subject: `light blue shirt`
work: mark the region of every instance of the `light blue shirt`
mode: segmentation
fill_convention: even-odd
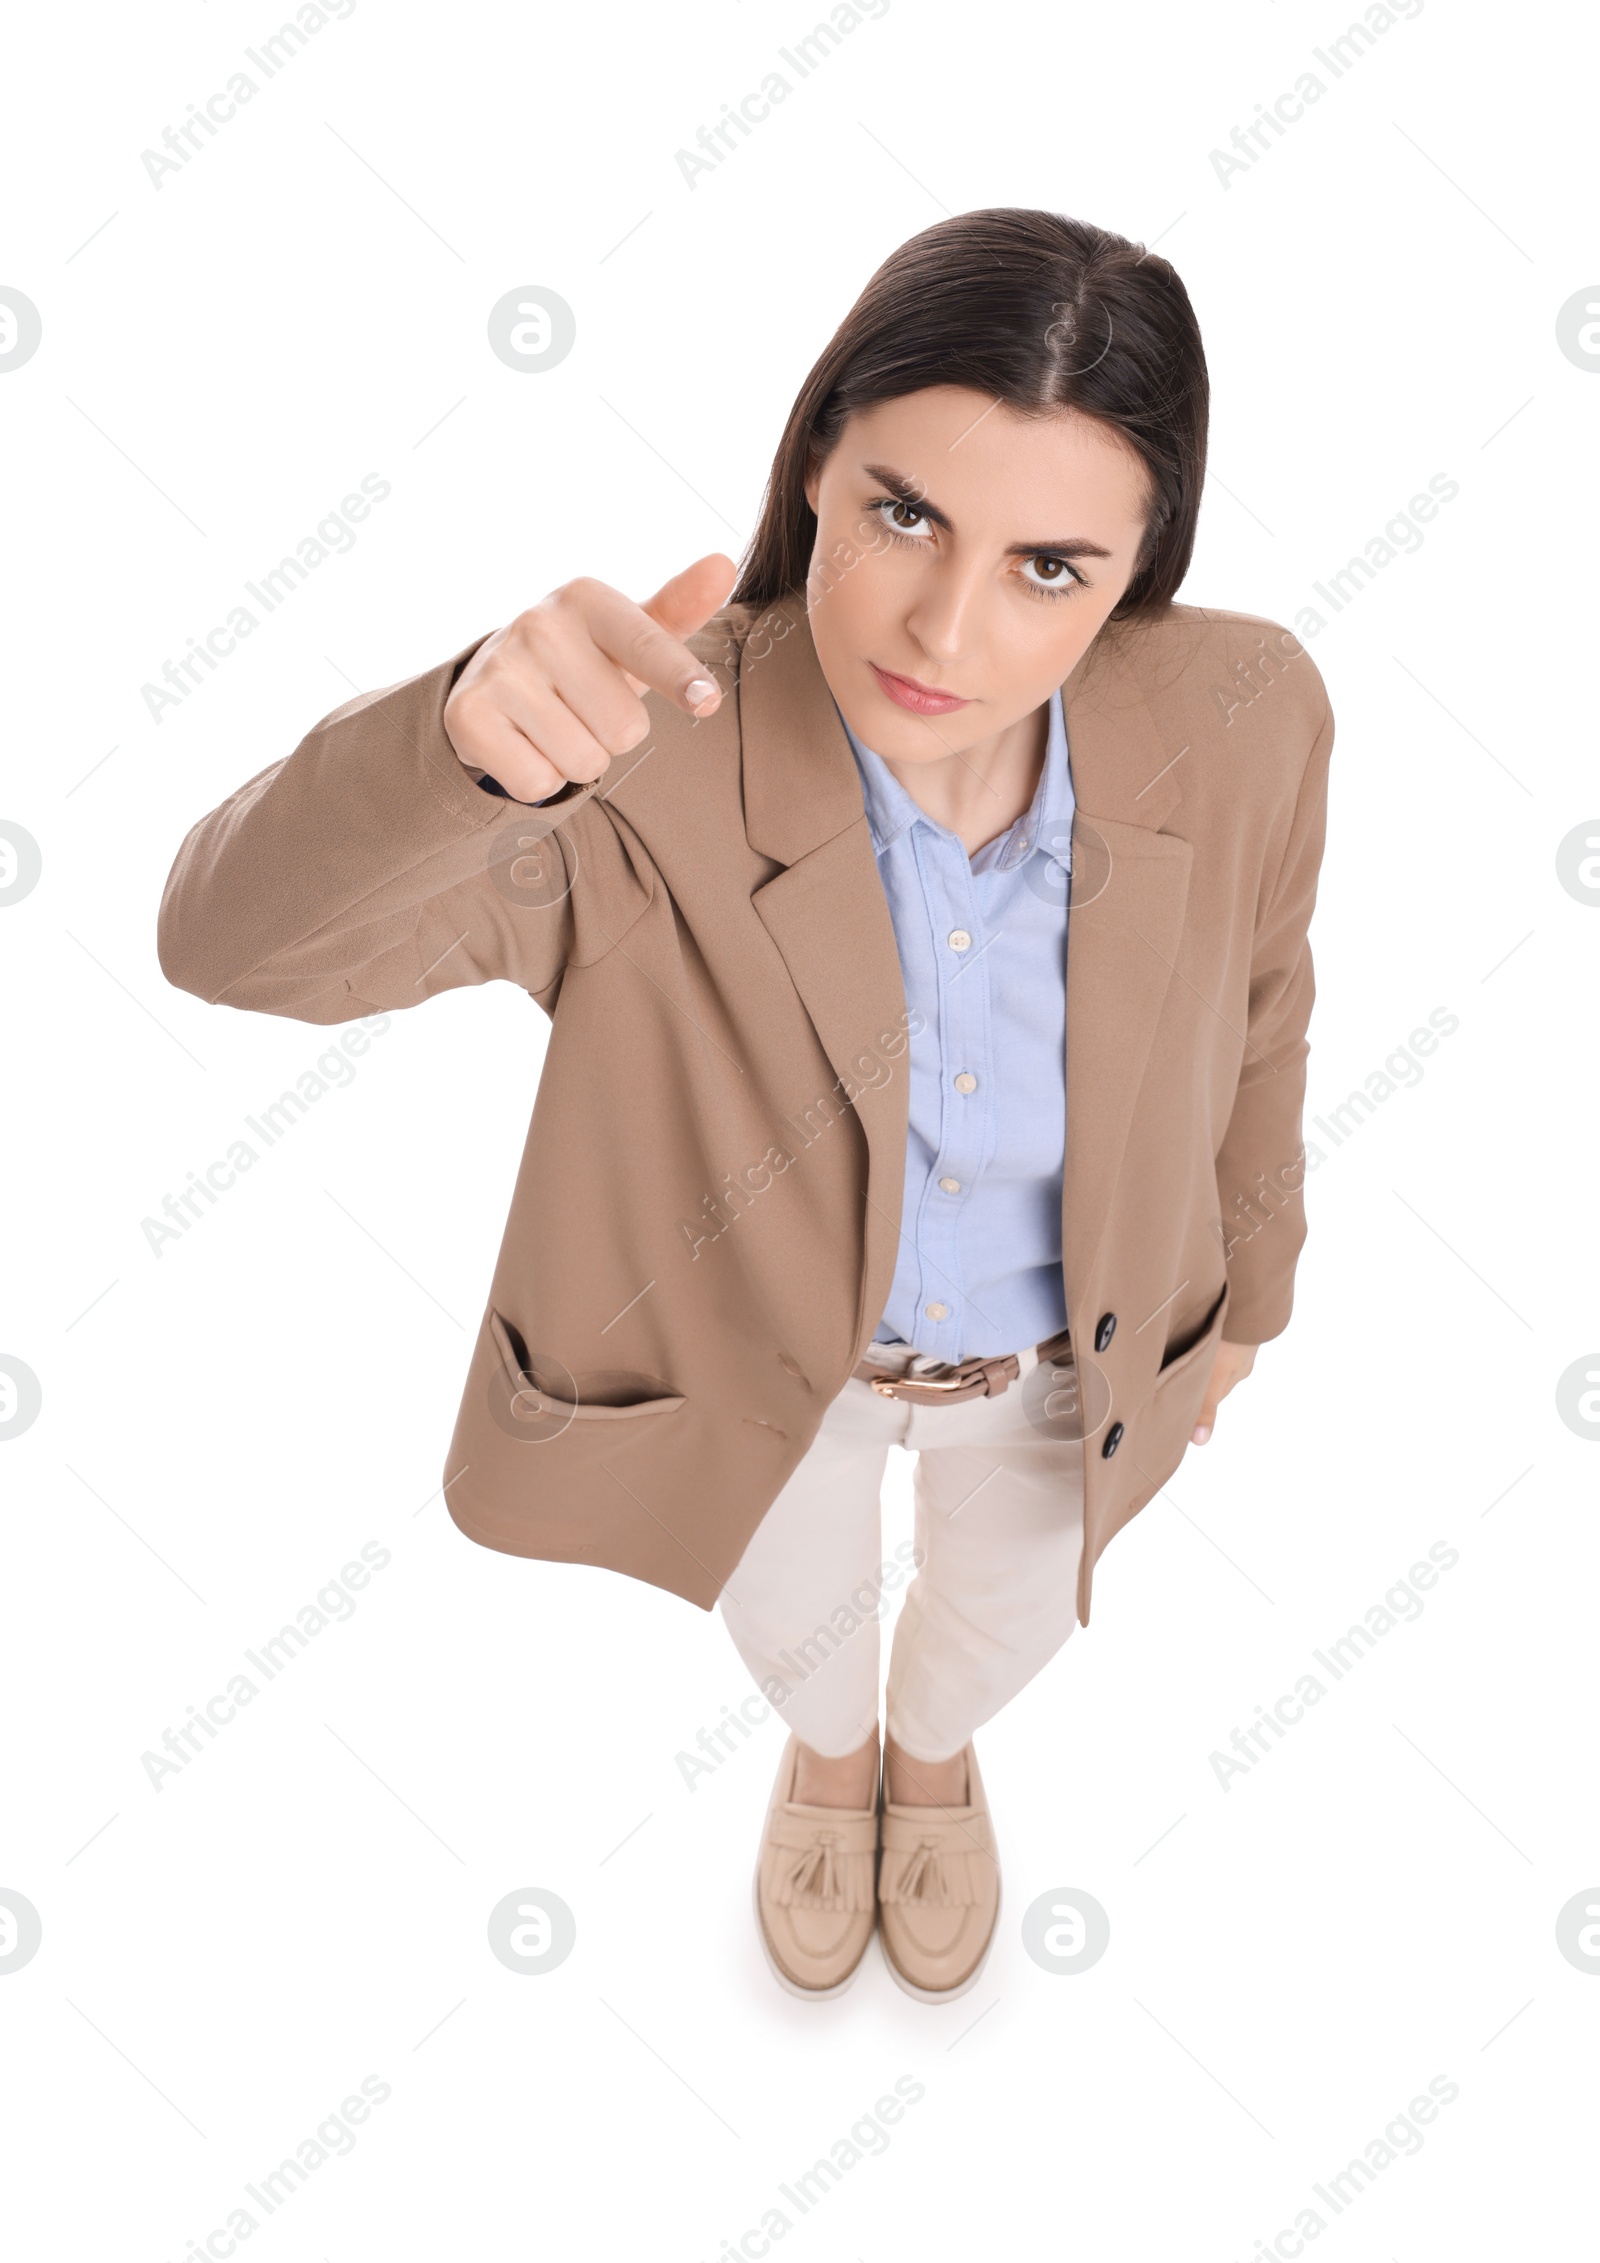
[[[896,938],[911,1025],[906,1173],[898,1264],[875,1341],[901,1340],[935,1359],[953,1361],[1020,1350],[1058,1333],[1067,1323],[1062,1267],[1061,1214],[1064,1157],[1067,910],[1073,790],[1060,690],[1052,695],[1043,771],[1029,811],[970,858],[959,837],[922,811],[882,761],[844,724],[861,775],[870,832]]]

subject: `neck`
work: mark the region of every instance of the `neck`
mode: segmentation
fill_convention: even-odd
[[[1030,806],[1041,776],[1048,737],[1050,710],[1048,701],[989,738],[942,757],[912,762],[883,758],[892,774],[925,813],[959,837],[970,855],[1006,831]]]

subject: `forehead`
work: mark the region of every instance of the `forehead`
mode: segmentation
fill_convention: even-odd
[[[889,465],[916,483],[917,491],[955,516],[987,525],[1012,520],[1022,511],[1031,520],[1052,504],[1132,520],[1143,518],[1149,482],[1138,452],[1112,427],[1072,407],[1028,414],[967,387],[927,387],[851,414],[841,431],[835,456]]]

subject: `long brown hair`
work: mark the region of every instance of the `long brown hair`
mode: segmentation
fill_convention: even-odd
[[[1185,288],[1169,261],[1106,229],[1049,211],[1004,206],[970,212],[934,224],[900,245],[874,273],[807,377],[792,407],[731,601],[764,607],[805,586],[818,523],[803,490],[809,466],[827,458],[849,414],[933,385],[960,385],[991,396],[1024,414],[1041,414],[1070,406],[1123,434],[1146,466],[1150,499],[1145,538],[1133,578],[1110,619],[1148,617],[1169,605],[1190,563],[1205,465],[1209,385],[1198,325]]]

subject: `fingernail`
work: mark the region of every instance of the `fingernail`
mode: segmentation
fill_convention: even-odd
[[[1193,1442],[1201,1444],[1205,1443],[1211,1434],[1209,1426],[1199,1425],[1193,1433]]]
[[[716,684],[708,679],[699,678],[692,681],[685,687],[685,696],[693,709],[697,710],[708,701],[719,696]]]

